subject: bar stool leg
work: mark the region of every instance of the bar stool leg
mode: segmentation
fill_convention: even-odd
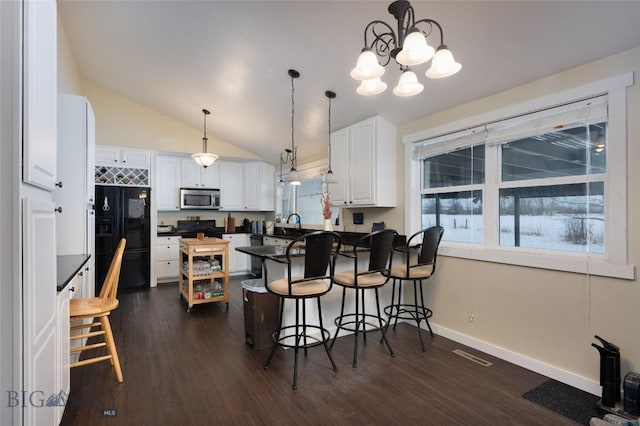
[[[355,333],[354,340],[354,352],[352,368],[357,368],[357,363],[358,341],[359,318],[359,305],[358,290],[356,286],[355,291],[355,320],[354,335]]]
[[[377,311],[378,317],[379,327],[382,335],[382,339],[385,343],[392,357],[396,357],[386,337],[385,331],[385,327],[383,325],[383,321],[381,315],[379,300],[379,295],[378,288],[375,288],[375,294]]]
[[[421,317],[420,316],[418,304],[417,291],[417,286],[418,280],[414,280],[413,282],[414,290],[414,296],[415,316],[416,322],[422,350],[424,353],[426,350],[424,344],[420,326]]]
[[[292,390],[297,390],[297,381],[298,359],[298,355],[300,339],[299,328],[299,301],[300,300],[296,299],[296,316],[295,333],[294,340],[295,338],[294,351],[294,370]]]
[[[303,333],[302,331],[304,346],[304,356],[307,357],[308,355],[307,338],[307,334],[306,313],[306,301],[307,300],[304,299],[300,300],[300,301],[302,305],[303,319]]]
[[[423,283],[421,279],[420,284],[420,289],[421,305],[422,311],[424,315],[427,326],[430,333],[431,337],[433,337],[433,333],[428,319],[428,314],[429,310],[425,307],[424,301],[423,288]]]
[[[319,296],[317,299],[318,310],[320,329],[321,329],[323,345],[333,367],[334,372],[338,372],[338,369],[334,359],[330,350],[327,344],[327,340],[331,337],[329,336],[325,337],[325,330],[323,324],[322,316],[321,303]]]
[[[366,343],[367,339],[366,322],[365,295],[365,291],[364,289],[360,289],[361,298],[362,314],[363,337],[363,342]]]
[[[264,365],[263,369],[267,369],[275,353],[276,349],[279,340],[282,327],[283,313],[284,303],[284,299],[280,297],[278,302],[279,304],[277,325],[277,329],[272,334],[272,338],[273,344],[268,358]]]
[[[334,345],[341,327],[343,319],[344,311],[344,306],[346,294],[346,287],[343,287],[343,291],[342,298],[340,315],[336,320],[336,330],[332,341],[330,347],[332,349]]]
[[[402,287],[404,280],[400,279],[399,281],[398,288],[398,308],[395,317],[393,329],[395,332],[397,324],[402,308],[401,303]]]

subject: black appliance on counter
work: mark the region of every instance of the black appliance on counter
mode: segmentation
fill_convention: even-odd
[[[203,233],[207,237],[221,237],[221,232],[216,229],[216,220],[178,220],[177,223],[176,231],[182,238],[196,238],[198,233]]]
[[[119,289],[126,289],[150,287],[150,193],[150,188],[144,187],[104,186],[97,184],[95,188],[96,200],[95,249],[96,257],[96,296],[100,291],[117,246],[121,238],[126,238],[127,242],[123,256],[119,282]]]
[[[262,262],[260,258],[256,256],[251,256],[251,264],[250,275],[257,278],[262,278]],[[250,246],[263,246],[263,234],[251,234],[250,237]]]

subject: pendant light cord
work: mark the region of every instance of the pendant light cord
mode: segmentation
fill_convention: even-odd
[[[332,173],[331,162],[332,155],[331,136],[331,97],[329,97],[328,119],[328,168],[328,172]]]
[[[296,155],[294,141],[294,116],[295,112],[294,103],[294,77],[292,74],[291,79],[291,132],[292,154],[292,167],[295,168],[296,166]]]

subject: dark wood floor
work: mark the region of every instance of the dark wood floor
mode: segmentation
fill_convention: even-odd
[[[186,313],[185,303],[178,298],[176,285],[168,284],[149,290],[125,293],[119,296],[120,306],[112,315],[112,324],[124,374],[124,383],[118,385],[109,363],[101,363],[73,369],[71,373],[71,392],[62,423],[66,425],[301,425],[504,425],[571,425],[572,421],[522,398],[522,394],[545,381],[545,377],[465,347],[442,337],[427,338],[428,352],[421,353],[415,327],[403,323],[388,336],[397,356],[390,357],[385,347],[374,337],[361,349],[358,368],[351,368],[353,336],[341,337],[332,349],[340,372],[334,373],[321,346],[311,349],[308,358],[300,356],[298,391],[291,390],[293,352],[278,350],[269,370],[261,368],[269,351],[255,351],[244,343],[244,322],[240,278],[233,278],[229,310],[221,303],[196,306],[192,313]],[[451,352],[459,348],[492,362],[493,366],[483,367]]]

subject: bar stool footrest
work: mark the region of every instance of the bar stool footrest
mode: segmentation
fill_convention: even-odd
[[[349,314],[345,314],[341,317],[337,317],[334,321],[335,325],[339,329],[350,331],[355,333],[356,331],[361,332],[371,332],[383,330],[387,325],[387,321],[384,319],[372,314],[358,314],[356,319],[356,313]],[[378,324],[371,323],[370,320],[375,320]],[[364,315],[365,320],[361,319]]]
[[[428,319],[432,317],[433,313],[431,309],[421,307],[409,304],[399,304],[395,305],[391,305],[384,308],[384,312],[389,318],[389,320],[397,318],[397,319],[415,321],[428,321]]]
[[[272,339],[275,344],[287,348],[308,348],[322,345],[330,340],[330,334],[328,330],[317,325],[306,325],[306,334],[302,334],[302,326],[297,326],[299,334],[296,334],[296,325],[291,325],[280,328],[279,332],[280,336],[278,338],[278,330],[272,334]],[[310,334],[310,331],[315,331],[315,334]],[[305,338],[307,339],[307,343],[305,344]]]

